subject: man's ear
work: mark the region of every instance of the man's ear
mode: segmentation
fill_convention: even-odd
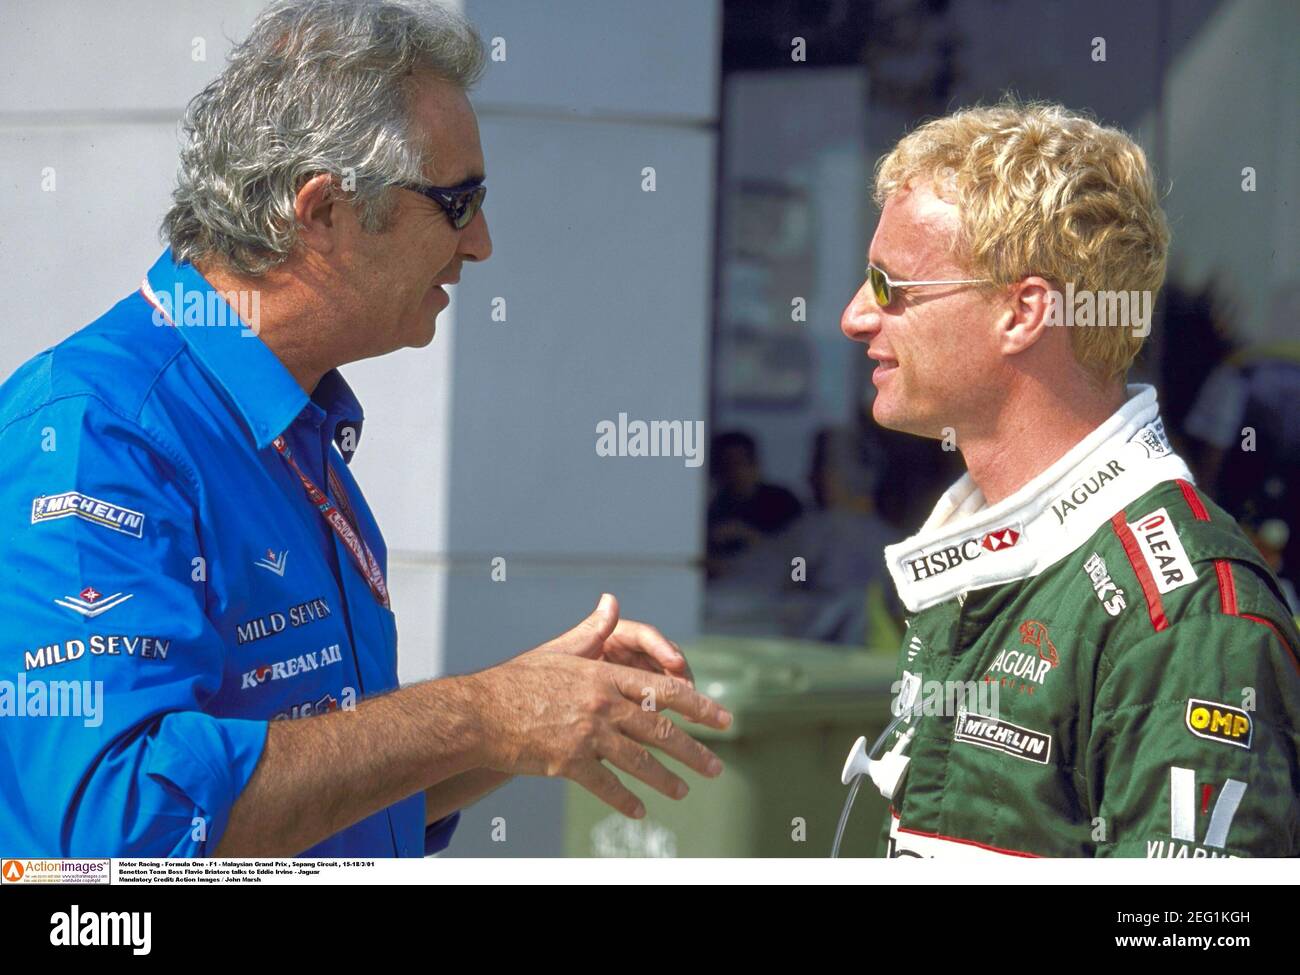
[[[1025,351],[1041,339],[1047,327],[1059,319],[1060,309],[1052,309],[1053,302],[1061,299],[1051,283],[1042,277],[1030,276],[1023,279],[1011,288],[1008,307],[998,322],[1000,351],[1009,356]]]
[[[330,253],[337,244],[335,237],[337,213],[335,206],[338,201],[330,173],[320,173],[307,180],[297,192],[294,209],[299,241],[309,249],[323,254]]]

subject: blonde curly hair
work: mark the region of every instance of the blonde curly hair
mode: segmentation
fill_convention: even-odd
[[[1039,275],[1061,288],[1072,282],[1076,291],[1149,291],[1153,302],[1165,278],[1169,233],[1145,152],[1125,133],[1054,104],[1007,99],[993,107],[976,107],[927,122],[903,138],[876,166],[874,197],[878,205],[917,182],[932,184],[936,194],[958,206],[960,225],[954,256],[976,277],[989,278],[994,287],[1007,286],[1029,275]],[[1122,377],[1139,353],[1145,336],[1133,328],[1083,327],[1072,329],[1073,348],[1080,363],[1102,382]]]

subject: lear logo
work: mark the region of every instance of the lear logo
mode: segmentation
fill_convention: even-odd
[[[1155,579],[1159,592],[1167,593],[1194,582],[1197,575],[1184,549],[1165,508],[1160,508],[1129,526],[1136,536],[1142,554]]]
[[[1250,750],[1253,735],[1253,725],[1249,714],[1242,709],[1215,702],[1189,698],[1185,716],[1186,726],[1193,735],[1210,740],[1223,742]]]
[[[1019,526],[1000,528],[986,533],[978,538],[972,537],[918,558],[901,560],[912,572],[914,583],[943,573],[982,556],[981,550],[995,553],[1016,545],[1022,535]]]
[[[55,946],[131,946],[135,955],[148,955],[151,949],[151,912],[81,912],[75,903],[68,913],[58,912],[51,915],[50,943]]]
[[[32,501],[31,524],[68,517],[76,517],[137,538],[142,538],[144,514],[74,491],[69,491],[58,494],[38,497]]]
[[[288,551],[284,550],[277,555],[272,549],[268,548],[265,557],[256,560],[254,564],[271,572],[282,578],[285,573]]]
[[[74,611],[88,618],[95,618],[123,603],[131,598],[133,594],[127,593],[117,593],[106,597],[92,587],[88,586],[82,590],[78,596],[67,596],[53,600],[56,604]]]

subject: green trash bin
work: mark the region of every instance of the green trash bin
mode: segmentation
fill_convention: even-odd
[[[565,831],[567,856],[812,857],[829,857],[838,820],[848,789],[839,780],[849,750],[860,735],[872,743],[888,722],[896,656],[800,641],[706,636],[684,648],[699,689],[731,710],[734,724],[723,732],[682,722],[689,732],[717,753],[726,767],[716,780],[700,776],[658,751],[655,755],[689,784],[690,794],[678,802],[616,769],[623,782],[645,802],[646,817],[630,820],[571,782],[568,787]],[[859,790],[840,856],[873,856],[888,804],[868,780]]]

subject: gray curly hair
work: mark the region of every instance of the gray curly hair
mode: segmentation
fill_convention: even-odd
[[[353,199],[362,228],[379,233],[387,227],[393,210],[392,185],[423,180],[422,171],[429,160],[407,113],[410,75],[426,71],[468,90],[481,76],[485,59],[482,42],[472,25],[458,13],[428,0],[277,0],[258,16],[247,38],[233,49],[224,72],[189,102],[182,123],[185,137],[172,204],[162,223],[160,237],[170,244],[176,262],[213,257],[235,271],[255,276],[285,261],[296,241],[295,196],[306,179],[321,172],[355,175]]]

